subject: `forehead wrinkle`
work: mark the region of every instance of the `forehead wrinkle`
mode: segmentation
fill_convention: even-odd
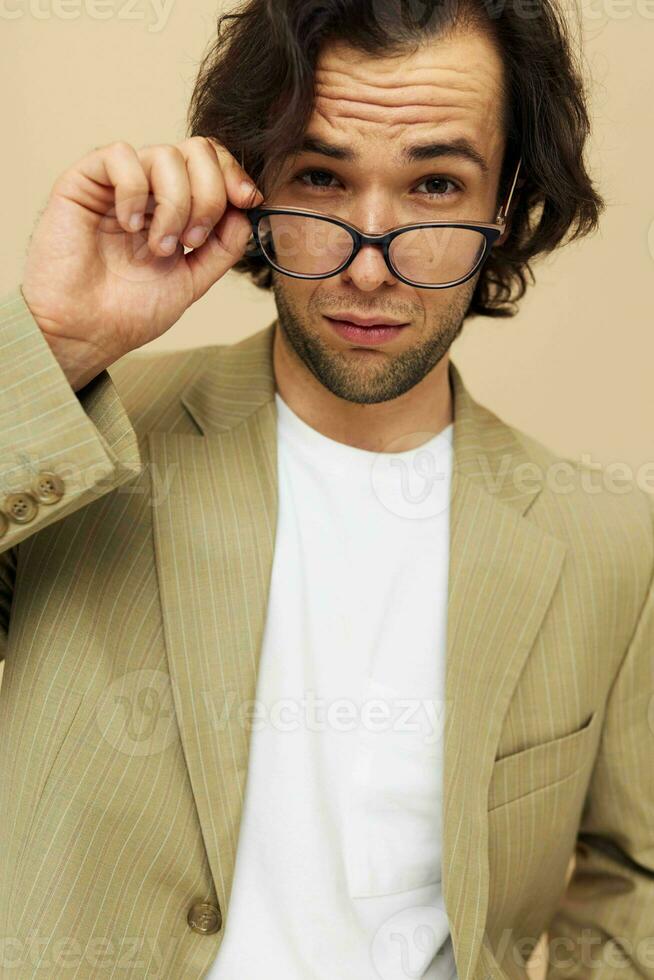
[[[379,135],[383,138],[395,130],[401,131],[405,126],[421,124],[436,126],[445,126],[452,123],[469,123],[477,109],[477,105],[446,102],[429,105],[422,103],[404,103],[392,107],[364,101],[321,97],[315,101],[314,112],[332,129],[338,130],[338,121],[356,120],[363,124],[382,124],[385,132]],[[485,107],[478,108],[486,110],[478,113],[484,121],[488,120],[489,114]]]
[[[497,54],[486,62],[482,59],[474,59],[472,69],[469,63],[459,64],[456,60],[446,64],[412,64],[403,62],[401,67],[386,68],[384,61],[373,62],[374,79],[370,77],[369,63],[360,63],[353,59],[341,59],[342,67],[325,59],[316,65],[315,82],[322,86],[350,89],[355,84],[365,89],[390,90],[425,87],[442,87],[464,92],[469,91],[486,90],[491,82],[497,89],[503,70],[502,62]]]
[[[482,96],[483,101],[497,92],[500,86],[485,84],[483,79],[472,78],[469,74],[463,84],[436,80],[433,76],[423,81],[408,83],[404,81],[384,86],[373,82],[357,82],[355,86],[350,76],[339,73],[340,77],[334,80],[328,80],[323,77],[316,76],[315,85],[316,97],[331,100],[366,102],[372,101],[388,106],[400,106],[408,103],[430,105],[441,105],[444,99],[460,96],[463,102],[468,97]]]
[[[364,106],[381,110],[387,112],[396,109],[410,108],[439,109],[474,107],[484,108],[491,99],[485,99],[481,102],[476,102],[473,98],[457,100],[452,100],[453,93],[449,91],[439,98],[438,91],[432,87],[423,99],[415,98],[415,93],[403,92],[398,92],[393,99],[382,102],[376,99],[370,99],[334,92],[317,91],[316,96],[316,102],[332,103],[343,106]]]
[[[467,114],[475,113],[487,118],[498,103],[500,95],[497,86],[484,85],[482,80],[467,78],[467,83],[459,87],[437,83],[433,78],[417,85],[406,84],[380,87],[369,83],[361,84],[353,87],[351,78],[343,74],[337,83],[328,83],[321,79],[317,80],[315,91],[315,109],[326,117],[359,118],[366,121],[402,124],[437,122],[435,116],[444,113]]]
[[[315,77],[317,83],[325,86],[332,85],[338,86],[340,82],[343,87],[351,87],[353,83],[365,88],[394,90],[400,88],[427,86],[431,87],[440,83],[434,81],[434,74],[451,74],[456,77],[442,84],[464,91],[476,88],[473,83],[477,80],[467,68],[459,68],[455,66],[431,66],[407,70],[385,83],[380,77],[373,81],[364,77],[358,77],[354,71],[342,71],[335,68],[320,68],[316,70]],[[412,73],[416,78],[407,83],[406,77]],[[484,73],[491,75],[490,71]]]
[[[458,106],[447,107],[449,111],[434,113],[433,108],[420,107],[421,112],[407,113],[405,106],[390,114],[387,108],[362,104],[366,111],[357,110],[348,102],[339,112],[335,106],[326,107],[316,104],[314,111],[314,120],[322,120],[330,135],[334,134],[335,141],[341,144],[348,141],[350,134],[339,129],[339,123],[347,120],[362,124],[357,128],[359,137],[369,143],[371,139],[386,143],[396,140],[405,135],[407,126],[425,124],[425,131],[415,133],[412,142],[427,141],[434,138],[434,126],[445,127],[456,124],[465,131],[467,118]],[[309,126],[310,129],[320,130],[320,126]],[[371,133],[370,126],[374,127]]]
[[[503,66],[499,55],[485,38],[475,38],[472,43],[442,41],[436,48],[427,46],[417,54],[377,59],[355,53],[345,42],[324,51],[316,67],[314,83],[314,107],[334,128],[338,128],[338,120],[358,120],[362,123],[384,124],[386,129],[414,124],[440,125],[454,121],[471,123],[483,129],[500,121],[503,77]],[[446,63],[432,63],[439,57]]]

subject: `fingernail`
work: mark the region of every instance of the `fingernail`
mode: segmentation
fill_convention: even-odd
[[[243,181],[241,185],[242,193],[248,197],[248,199],[254,194],[254,200],[263,199],[263,196],[256,186],[252,183],[248,181]]]
[[[198,247],[202,245],[206,238],[208,233],[207,229],[200,226],[196,226],[190,231],[186,237],[187,239],[187,243],[192,247]]]
[[[160,244],[162,250],[168,254],[172,253],[176,249],[178,241],[177,237],[173,235],[170,235],[163,238]]]
[[[136,213],[131,216],[129,224],[132,231],[136,231],[140,230],[142,226],[144,218],[144,213]]]

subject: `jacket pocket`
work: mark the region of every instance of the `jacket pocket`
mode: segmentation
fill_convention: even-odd
[[[599,713],[596,709],[580,728],[566,735],[546,741],[501,758],[495,761],[490,782],[488,800],[488,811],[492,810],[502,805],[528,795],[536,790],[561,781],[575,772],[588,760],[594,745]]]

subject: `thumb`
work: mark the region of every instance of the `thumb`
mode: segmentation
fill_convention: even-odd
[[[194,281],[196,301],[202,296],[242,258],[252,233],[252,226],[246,215],[238,209],[229,207],[202,247],[187,254],[186,259]]]

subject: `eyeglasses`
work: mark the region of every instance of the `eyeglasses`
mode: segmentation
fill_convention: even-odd
[[[381,249],[387,265],[394,277],[411,286],[429,289],[449,288],[464,283],[477,273],[489,256],[493,246],[505,231],[508,214],[522,162],[520,157],[507,199],[500,209],[494,223],[459,220],[422,222],[402,226],[381,235],[370,235],[335,216],[300,208],[261,206],[245,210],[253,228],[254,248],[246,253],[250,257],[261,256],[272,268],[285,275],[300,279],[319,280],[338,275],[350,266],[363,246],[370,245]]]

